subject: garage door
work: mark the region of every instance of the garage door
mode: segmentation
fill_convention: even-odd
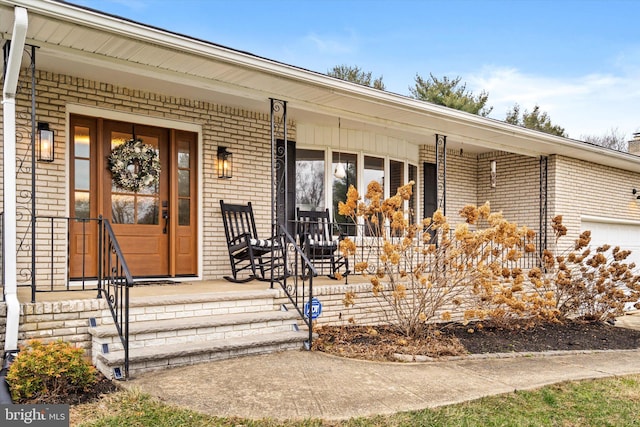
[[[612,220],[588,218],[582,218],[581,231],[590,230],[592,239],[590,244],[594,248],[607,243],[613,247],[618,246],[622,249],[632,251],[630,255],[626,260],[627,264],[633,262],[640,268],[640,223],[627,222]]]
[[[640,223],[626,222],[613,220],[586,218],[582,218],[581,227],[582,231],[591,230],[591,247],[595,248],[604,244],[608,244],[614,247],[619,245],[621,249],[632,251],[625,261],[625,263],[636,263],[636,273],[640,267]],[[634,303],[626,303],[625,310],[633,310]]]

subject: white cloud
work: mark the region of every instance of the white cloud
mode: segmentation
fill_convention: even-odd
[[[467,81],[469,86],[475,93],[485,89],[489,94],[489,104],[494,106],[492,116],[503,121],[507,112],[516,102],[524,109],[531,110],[536,105],[548,113],[553,123],[564,127],[571,138],[578,138],[583,135],[601,135],[612,129],[618,128],[630,140],[632,132],[640,131],[640,78],[632,75],[594,74],[586,74],[575,78],[546,76],[525,74],[514,68],[487,67],[475,74],[470,75]]]
[[[358,44],[357,37],[352,33],[345,35],[347,36],[326,35],[322,36],[314,33],[309,33],[303,40],[304,44],[310,44],[314,50],[316,52],[323,55],[341,55],[350,54],[357,51]]]

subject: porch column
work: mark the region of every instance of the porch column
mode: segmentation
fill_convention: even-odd
[[[538,244],[539,257],[542,257],[542,253],[547,247],[548,209],[548,156],[540,156],[539,163],[539,172],[540,176],[539,191],[540,191],[539,198],[539,221]]]
[[[447,160],[446,158],[447,154],[446,141],[447,137],[444,135],[436,134],[436,167],[437,189],[437,204],[436,209],[442,209],[442,213],[446,216],[446,192],[447,194],[446,184],[447,170],[446,172]]]
[[[7,319],[5,335],[5,352],[17,350],[20,308],[19,302],[17,298],[17,268],[16,245],[17,212],[16,187],[16,125],[15,100],[28,23],[28,17],[26,8],[16,7],[14,12],[15,18],[12,38],[6,67],[3,94],[3,120],[4,130],[3,141],[4,149],[3,168],[4,187],[3,191],[4,201],[4,230],[3,234],[4,274],[3,280],[7,307]]]
[[[288,211],[287,200],[288,188],[287,190],[288,179],[287,172],[288,158],[287,101],[270,98],[271,142],[271,213],[272,235],[279,235],[279,225],[287,226],[287,215]],[[278,114],[281,116],[278,121]]]

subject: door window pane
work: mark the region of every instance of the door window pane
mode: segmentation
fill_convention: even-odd
[[[79,159],[75,158],[75,190],[83,190],[90,191],[90,161],[87,159]]]
[[[112,181],[111,199],[112,201],[112,214],[113,222],[119,224],[140,224],[155,225],[159,224],[159,183],[155,183],[142,188],[136,193],[122,188],[118,186]],[[114,132],[111,133],[111,145],[112,149],[131,139],[133,134],[124,132]],[[136,138],[140,139],[145,144],[155,147],[156,153],[158,153],[158,138],[153,136],[137,135]],[[132,163],[126,167],[130,172],[135,173],[137,166]]]
[[[191,144],[189,140],[182,139],[178,141],[178,214],[178,226],[189,226],[191,217],[191,181],[192,177],[191,170],[191,159],[190,155],[191,148]]]
[[[133,224],[135,216],[135,196],[112,194],[112,222],[118,224]]]
[[[318,150],[296,149],[296,207],[305,210],[320,211],[325,209],[325,155],[324,151]]]
[[[178,170],[178,192],[180,197],[190,197],[190,170]]]
[[[111,133],[111,148],[112,150],[118,146],[131,139],[133,135],[131,133],[117,132],[115,131]]]
[[[159,200],[154,197],[137,197],[137,224],[146,224],[157,225],[159,222]]]
[[[189,141],[180,140],[178,144],[178,168],[190,168],[190,146]]]
[[[75,157],[79,157],[90,158],[90,136],[89,127],[75,126],[74,129],[74,151]]]
[[[190,226],[190,199],[180,199],[178,202],[178,225],[183,226]]]
[[[88,192],[80,192],[76,191],[74,195],[75,204],[74,211],[74,217],[81,219],[86,219],[90,218],[90,200]]]
[[[131,139],[133,134],[118,132],[112,132],[111,141],[111,145],[112,149]],[[140,139],[143,143],[154,147],[157,155],[160,155],[158,148],[158,138],[144,135],[140,135],[135,137]],[[138,194],[149,195],[157,195],[159,192],[159,183],[155,183],[141,188]],[[134,194],[134,193],[117,186],[112,180],[112,192]],[[132,173],[136,173],[136,165],[130,164],[126,168]]]
[[[89,127],[81,126],[73,126],[73,154],[74,170],[72,179],[73,201],[73,215],[77,218],[87,219],[91,217],[90,208],[91,173],[90,156],[90,131]]]

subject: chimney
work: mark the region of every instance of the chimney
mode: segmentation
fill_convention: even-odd
[[[640,132],[637,132],[633,133],[633,139],[628,142],[628,152],[635,155],[640,156]]]

